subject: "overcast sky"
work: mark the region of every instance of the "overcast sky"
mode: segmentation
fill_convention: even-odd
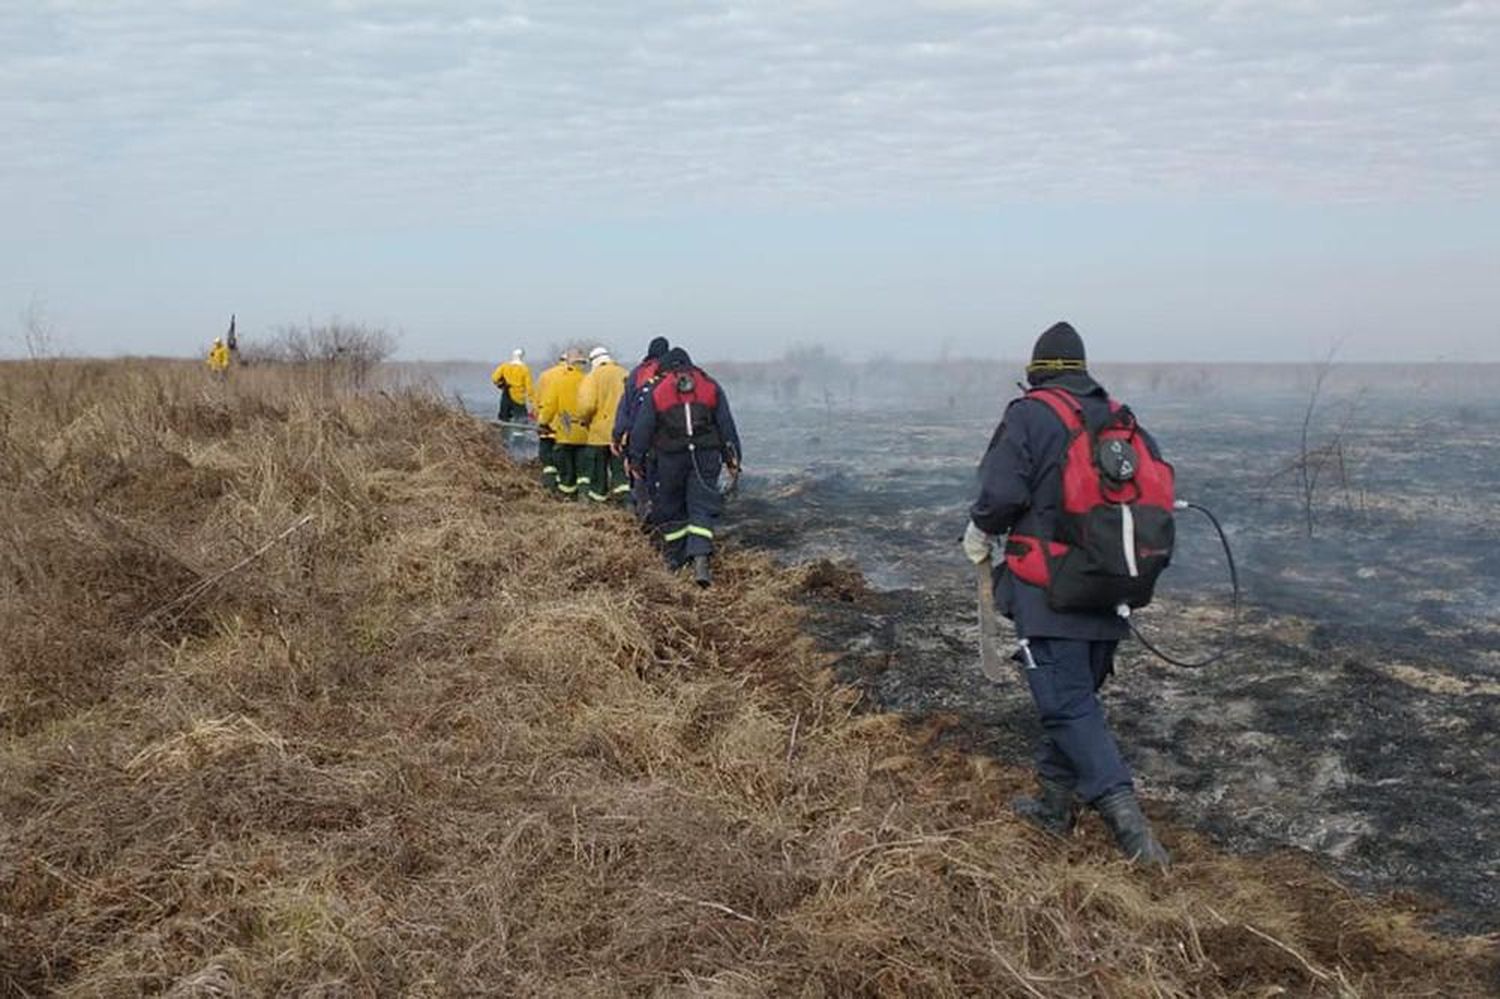
[[[1051,320],[1071,318],[1099,358],[1308,360],[1339,339],[1348,359],[1500,359],[1500,0],[1377,2],[990,2],[986,0],[747,2],[215,2],[211,0],[0,0],[0,340],[17,334],[20,314],[35,302],[69,349],[91,353],[195,352],[238,311],[243,334],[331,314],[402,329],[405,356],[492,358],[520,343],[538,349],[565,336],[607,340],[633,355],[655,331],[685,342],[700,356],[766,358],[794,343],[821,342],[854,355],[1020,354]]]

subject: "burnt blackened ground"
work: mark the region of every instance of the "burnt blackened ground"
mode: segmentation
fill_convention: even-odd
[[[1319,492],[1312,540],[1288,475],[1276,476],[1296,454],[1297,399],[1275,404],[1136,403],[1179,469],[1181,492],[1216,510],[1229,532],[1240,564],[1246,606],[1234,649],[1222,663],[1196,672],[1165,666],[1128,641],[1107,694],[1112,720],[1148,796],[1233,850],[1306,849],[1343,877],[1369,891],[1413,890],[1439,901],[1439,926],[1490,933],[1500,927],[1500,734],[1500,431],[1500,409],[1491,404],[1404,400],[1374,404],[1347,444],[1347,479]],[[977,462],[997,415],[954,411],[904,414],[760,413],[741,412],[752,470],[730,513],[730,534],[798,562],[829,558],[857,567],[874,589],[835,582],[811,590],[814,627],[874,705],[921,717],[951,715],[955,737],[1005,760],[1025,761],[1037,728],[1022,681],[992,684],[978,673],[972,571],[956,550]],[[1178,657],[1196,657],[1228,633],[1227,592],[1217,541],[1205,523],[1183,520],[1180,553],[1155,606],[1139,616],[1142,629]]]
[[[1315,498],[1315,536],[1307,538],[1294,473],[1305,397],[1131,399],[1178,469],[1180,493],[1215,510],[1229,532],[1240,567],[1246,607],[1238,638],[1225,661],[1199,672],[1167,667],[1127,641],[1106,698],[1116,730],[1150,800],[1232,850],[1300,848],[1313,852],[1344,879],[1372,892],[1416,891],[1436,900],[1438,926],[1493,933],[1500,923],[1500,514],[1500,403],[1452,396],[1435,387],[1428,394],[1331,398],[1319,408],[1310,441],[1315,447],[1346,423],[1345,475],[1327,468]],[[1022,682],[990,683],[978,673],[972,569],[957,551],[977,462],[1003,406],[899,407],[844,399],[794,410],[764,408],[731,383],[751,469],[728,513],[724,534],[801,564],[823,559],[855,567],[870,587],[831,566],[808,593],[814,628],[873,705],[922,718],[945,717],[951,737],[1006,761],[1025,762],[1038,729]],[[1205,522],[1184,514],[1176,561],[1139,625],[1152,639],[1182,659],[1209,651],[1227,632],[1228,588],[1217,540]],[[471,407],[489,416],[487,396]]]

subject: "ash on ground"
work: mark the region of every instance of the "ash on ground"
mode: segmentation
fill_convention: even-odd
[[[1308,537],[1302,496],[1284,472],[1302,413],[1296,398],[1228,404],[1222,399],[1166,400],[1134,407],[1178,467],[1180,493],[1213,508],[1228,528],[1241,571],[1243,608],[1232,650],[1222,662],[1203,670],[1174,669],[1127,640],[1104,700],[1144,794],[1181,823],[1236,851],[1307,850],[1345,881],[1372,893],[1398,892],[1432,901],[1434,926],[1458,932],[1495,932],[1500,926],[1500,481],[1500,407],[1439,396],[1375,403],[1342,457],[1346,467],[1315,495],[1313,535]],[[820,563],[808,586],[813,628],[874,706],[922,718],[950,714],[952,738],[1009,762],[1025,763],[1038,728],[1022,679],[996,685],[979,674],[972,570],[958,550],[978,461],[1000,412],[942,409],[886,420],[869,411],[740,409],[752,473],[728,516],[730,536],[799,563]],[[1154,605],[1137,619],[1142,631],[1178,658],[1197,658],[1229,632],[1227,572],[1211,528],[1184,515],[1178,556]]]

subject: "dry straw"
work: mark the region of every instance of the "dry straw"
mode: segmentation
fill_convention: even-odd
[[[1358,900],[1297,857],[1222,857],[1185,832],[1166,832],[1180,865],[1164,878],[1121,865],[1093,825],[1068,844],[1045,842],[1010,819],[1003,802],[1024,781],[1017,771],[936,746],[923,725],[862,712],[798,629],[797,596],[829,569],[782,571],[754,553],[730,552],[709,594],[669,575],[621,515],[551,502],[499,453],[484,428],[419,391],[334,395],[284,369],[237,371],[226,386],[210,383],[196,365],[54,363],[0,369],[0,990],[0,995],[478,995],[932,996],[1483,995],[1495,986],[1494,939],[1443,939],[1424,932],[1410,909]]]

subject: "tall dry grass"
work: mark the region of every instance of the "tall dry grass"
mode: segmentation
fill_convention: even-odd
[[[1414,913],[1358,900],[1295,858],[1231,859],[1169,830],[1180,865],[1164,878],[1121,865],[1095,828],[1059,847],[1012,821],[1003,804],[1022,778],[988,761],[934,748],[924,729],[861,711],[798,629],[797,599],[823,576],[778,570],[753,553],[730,553],[708,594],[672,577],[616,513],[550,503],[496,448],[484,427],[419,392],[338,395],[274,371],[244,372],[218,387],[196,365],[75,363],[0,367],[0,994],[14,995],[936,995],[1481,995],[1494,985],[1493,940],[1443,940],[1420,931]]]

